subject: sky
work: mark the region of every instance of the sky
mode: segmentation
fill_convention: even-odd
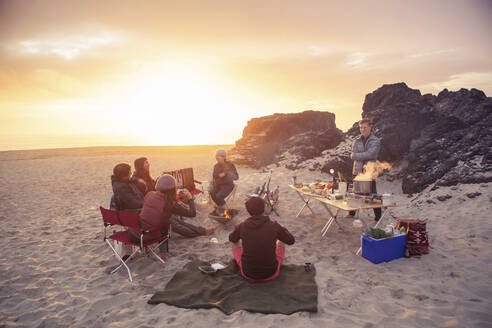
[[[335,113],[337,127],[345,131],[360,118],[365,95],[385,84],[402,82],[425,93],[436,94],[443,89],[477,88],[492,96],[492,1],[465,0],[403,1],[255,1],[219,0],[215,1],[132,1],[0,0],[0,150],[116,145],[172,145],[231,144],[240,138],[249,118],[274,114],[317,110]]]

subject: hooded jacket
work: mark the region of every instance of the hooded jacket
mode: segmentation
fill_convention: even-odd
[[[294,244],[295,238],[290,232],[275,221],[270,220],[269,216],[252,216],[236,226],[234,230],[229,236],[229,240],[234,243],[242,240],[243,251],[241,260],[244,273],[247,276],[254,279],[264,279],[274,274],[277,268],[276,251],[276,244],[277,240],[289,245]]]
[[[140,213],[140,225],[143,230],[158,228],[159,230],[163,230],[168,228],[170,224],[170,219],[172,212],[164,213],[165,198],[162,193],[155,191],[150,191],[145,195],[142,209]],[[149,233],[145,234],[144,242],[151,240],[158,239],[161,231],[154,231]],[[137,229],[129,228],[129,230],[133,236],[140,238],[140,231]]]
[[[364,141],[363,137],[361,136],[357,139],[355,141],[352,148],[353,153],[352,158],[354,161],[352,174],[355,176],[363,172],[364,165],[368,162],[374,162],[377,160],[380,149],[380,139],[371,132],[367,139]]]
[[[112,187],[116,203],[119,210],[138,209],[143,206],[143,195],[138,189],[135,184],[128,181],[117,180],[114,174],[111,178]]]

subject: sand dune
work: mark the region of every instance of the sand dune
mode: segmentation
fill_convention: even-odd
[[[305,182],[328,177],[316,171],[274,168],[272,184],[280,186],[280,217],[272,216],[288,228],[296,236],[297,244],[287,249],[286,264],[313,262],[317,269],[316,279],[319,290],[319,308],[316,314],[298,313],[289,316],[256,314],[242,311],[227,316],[218,310],[188,310],[162,304],[155,306],[145,303],[156,290],[162,290],[175,272],[192,258],[226,261],[231,258],[227,237],[234,225],[221,226],[214,235],[220,242],[211,244],[208,237],[184,239],[175,234],[170,243],[171,258],[165,266],[147,257],[138,258],[133,264],[134,282],[130,284],[125,271],[108,274],[118,263],[102,239],[103,234],[98,205],[106,206],[112,191],[109,178],[113,166],[119,162],[131,162],[139,156],[148,156],[154,177],[164,170],[194,166],[196,178],[205,181],[214,163],[214,147],[201,147],[192,151],[188,148],[126,147],[0,152],[0,248],[0,326],[13,327],[162,327],[228,326],[239,327],[317,327],[321,326],[356,327],[490,327],[492,320],[492,229],[489,223],[492,212],[492,184],[474,184],[425,190],[410,197],[403,195],[398,181],[391,182],[380,179],[378,186],[381,191],[392,191],[399,205],[385,219],[384,224],[392,223],[397,217],[427,219],[432,249],[429,255],[375,265],[354,253],[360,244],[360,229],[353,227],[350,220],[341,221],[344,231],[335,226],[321,239],[320,231],[327,219],[326,212],[320,205],[313,203],[314,216],[306,209],[297,220],[295,216],[301,205],[296,193],[287,187],[294,174]],[[247,217],[242,204],[245,192],[263,183],[269,174],[239,166],[240,177],[236,203],[240,213],[233,221],[239,222]],[[212,223],[206,216],[208,205],[198,204],[199,216],[189,220],[206,225]],[[361,217],[369,223],[372,219],[372,212],[367,212]],[[437,196],[452,196],[441,202]],[[465,194],[480,193],[472,199]]]

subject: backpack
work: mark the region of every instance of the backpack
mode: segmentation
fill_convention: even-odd
[[[418,220],[398,219],[397,222],[396,229],[400,229],[401,227],[405,227],[406,232],[407,236],[406,243],[406,248],[409,255],[421,255],[429,253],[429,244],[428,235],[426,229],[426,220]]]

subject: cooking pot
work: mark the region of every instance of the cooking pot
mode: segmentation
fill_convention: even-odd
[[[353,183],[354,188],[354,192],[357,194],[370,194],[372,191],[372,180],[354,180]]]

